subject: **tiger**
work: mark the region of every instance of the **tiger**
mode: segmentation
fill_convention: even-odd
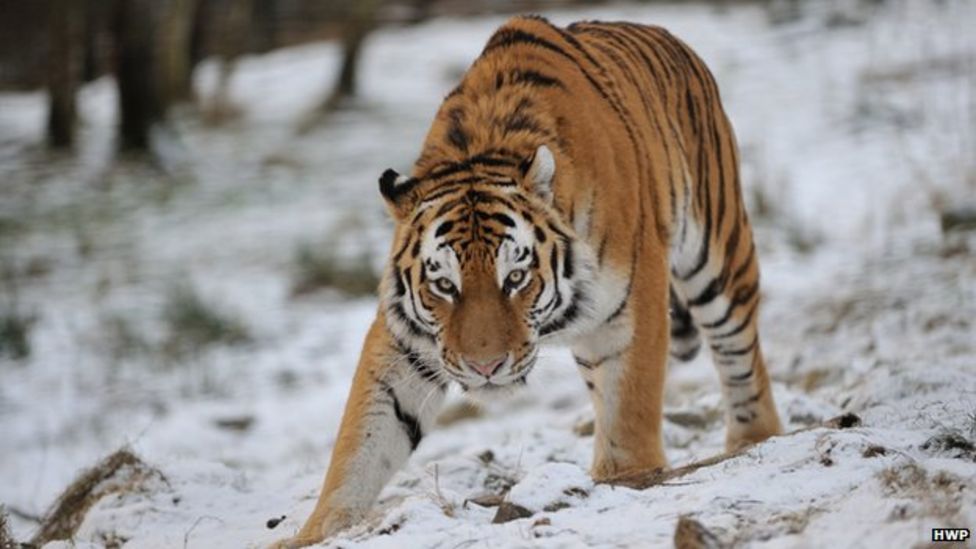
[[[379,309],[366,337],[320,496],[302,529],[279,547],[297,547],[319,542],[364,519],[381,489],[432,429],[449,383],[483,399],[525,385],[543,343],[568,344],[595,410],[591,475],[596,482],[668,467],[662,440],[663,389],[669,360],[690,361],[706,341],[721,380],[728,450],[738,449],[782,432],[758,335],[759,271],[756,248],[742,195],[737,144],[711,72],[690,47],[661,27],[625,22],[582,21],[562,28],[539,16],[517,16],[496,30],[457,86],[442,101],[409,176],[388,169],[379,177],[379,189],[394,224],[393,244],[379,286]]]

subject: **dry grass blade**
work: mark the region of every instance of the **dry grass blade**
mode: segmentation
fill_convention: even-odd
[[[19,546],[14,540],[8,529],[6,512],[4,508],[0,506],[0,549],[5,549]]]
[[[163,478],[160,472],[143,462],[138,456],[126,449],[122,449],[115,452],[90,469],[84,472],[64,491],[44,518],[39,529],[29,543],[39,547],[49,542],[57,540],[66,540],[72,538],[91,507],[108,494],[135,490],[151,477]]]

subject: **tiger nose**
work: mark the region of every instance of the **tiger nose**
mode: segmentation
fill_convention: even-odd
[[[471,358],[465,357],[464,361],[467,366],[487,378],[494,374],[501,365],[506,361],[508,354],[507,353],[485,360],[478,360]]]

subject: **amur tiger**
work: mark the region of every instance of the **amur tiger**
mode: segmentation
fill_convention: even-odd
[[[496,31],[456,88],[443,101],[409,177],[387,169],[378,182],[396,226],[391,253],[380,287],[381,303],[363,348],[322,492],[312,514],[298,534],[280,545],[290,547],[316,543],[363,518],[381,489],[431,429],[448,383],[482,395],[526,383],[543,342],[568,342],[595,408],[594,456],[591,473],[596,481],[668,465],[662,446],[662,394],[669,355],[685,361],[697,354],[702,333],[712,352],[723,389],[729,450],[782,432],[757,334],[759,275],[755,246],[741,195],[736,142],[710,71],[689,47],[662,28],[629,23],[580,22],[561,29],[540,17],[515,17]]]

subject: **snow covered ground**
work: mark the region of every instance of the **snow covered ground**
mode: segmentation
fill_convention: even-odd
[[[560,24],[587,17],[661,23],[690,43],[713,68],[739,136],[747,195],[756,225],[764,280],[762,333],[780,412],[793,431],[851,411],[863,425],[845,430],[815,428],[760,444],[743,455],[643,491],[592,484],[587,475],[592,440],[573,431],[592,411],[568,353],[556,348],[544,356],[525,391],[432,433],[383,493],[373,520],[329,543],[341,547],[651,547],[671,545],[679,515],[690,515],[726,544],[766,547],[885,547],[926,545],[932,527],[976,527],[976,240],[972,233],[942,234],[938,209],[976,198],[976,4],[968,0],[863,2],[808,4],[805,17],[774,25],[759,7],[622,5],[547,14]],[[256,548],[294,532],[315,503],[361,343],[376,305],[372,297],[354,299],[329,291],[293,296],[296,251],[307,245],[352,260],[366,251],[376,269],[382,264],[390,231],[374,181],[385,167],[409,168],[437,105],[503,18],[441,19],[372,35],[363,61],[363,100],[311,133],[294,129],[325,92],[338,60],[334,45],[309,45],[245,59],[233,83],[233,95],[246,117],[226,127],[206,127],[191,116],[179,117],[175,132],[162,136],[168,176],[135,162],[109,163],[115,98],[111,81],[96,81],[82,91],[83,139],[77,158],[49,155],[42,148],[44,101],[40,94],[0,94],[0,261],[3,273],[0,314],[33,318],[28,358],[0,357],[0,503],[7,505],[14,538],[27,540],[37,526],[28,516],[42,514],[79,471],[126,444],[165,478],[103,499],[88,513],[71,546]],[[721,452],[718,384],[707,356],[670,370],[665,435],[671,464],[682,465]],[[174,351],[169,308],[179,291],[194,293],[246,335],[190,352]],[[510,489],[506,498],[535,512],[530,518],[492,525],[495,510],[465,500]],[[207,65],[197,75],[201,92],[212,88],[216,67]],[[286,515],[273,530],[266,522]]]

